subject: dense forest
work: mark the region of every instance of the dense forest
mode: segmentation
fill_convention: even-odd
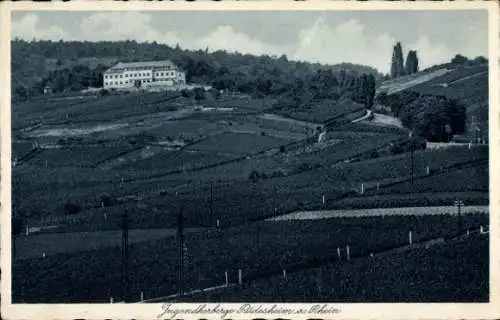
[[[118,61],[144,61],[169,59],[186,71],[187,82],[208,84],[217,89],[225,89],[260,96],[286,97],[286,101],[302,102],[310,99],[348,97],[370,106],[373,100],[376,81],[383,77],[374,68],[346,63],[330,66],[288,60],[286,56],[274,57],[265,55],[259,56],[221,51],[209,52],[205,50],[191,51],[156,43],[138,43],[134,41],[104,42],[25,41],[17,39],[12,42],[12,80],[13,96],[15,100],[24,100],[43,92],[43,88],[49,84],[56,92],[79,90],[89,87],[102,87],[102,72]]]

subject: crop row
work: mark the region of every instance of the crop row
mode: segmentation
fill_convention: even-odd
[[[281,274],[261,279],[216,292],[207,292],[176,300],[178,302],[280,302],[284,303],[299,302],[418,302],[489,302],[489,270],[488,237],[484,235],[472,235],[465,239],[452,241],[448,243],[435,245],[429,248],[418,248],[408,251],[377,257],[368,257],[338,264],[286,274],[286,280]]]
[[[278,113],[285,116],[296,119],[321,123],[329,120],[333,121],[338,120],[352,114],[356,114],[356,116],[353,120],[365,114],[365,109],[363,105],[349,101],[339,102],[335,100],[329,100],[313,101],[308,105],[304,106],[299,109],[289,109],[277,110]]]
[[[283,268],[291,271],[320,266],[327,262],[337,262],[337,247],[342,248],[342,260],[346,254],[345,248],[349,244],[351,258],[381,251],[407,244],[409,230],[413,230],[413,241],[420,241],[431,238],[454,236],[458,231],[456,218],[451,216],[390,216],[366,218],[341,218],[312,221],[263,222],[231,228],[184,235],[187,252],[185,258],[185,290],[224,284],[224,271],[229,273],[233,282],[238,269],[242,269],[242,275],[246,281],[281,273]],[[14,263],[12,288],[13,301],[36,302],[108,302],[110,296],[119,298],[121,293],[121,274],[120,251],[117,247],[91,251],[57,255]],[[129,295],[137,300],[141,291],[148,297],[157,297],[176,293],[178,265],[176,241],[171,238],[158,241],[132,244],[129,251]],[[479,214],[463,216],[463,228],[475,228],[488,223],[488,215]]]
[[[480,164],[473,164],[459,168],[457,170],[441,173],[437,173],[428,177],[419,178],[412,181],[407,181],[383,188],[377,191],[373,190],[367,194],[391,194],[431,192],[440,192],[444,191],[449,192],[460,192],[473,191],[488,192],[489,188],[489,172],[488,163],[487,162]]]

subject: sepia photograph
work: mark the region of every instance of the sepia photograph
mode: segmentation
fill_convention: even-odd
[[[242,310],[267,311],[255,304],[309,304],[314,314],[331,304],[370,303],[490,303],[493,297],[490,241],[496,236],[491,229],[491,142],[499,139],[491,135],[492,81],[498,81],[498,56],[492,56],[492,10],[497,7],[489,5],[448,10],[388,8],[381,10],[286,9],[205,10],[131,9],[101,5],[100,9],[48,10],[1,8],[9,30],[2,33],[2,46],[8,46],[8,82],[10,107],[2,105],[2,135],[2,169],[2,199],[2,305],[57,304],[113,305],[247,303]]]

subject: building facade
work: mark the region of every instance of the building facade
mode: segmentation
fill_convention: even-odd
[[[157,87],[168,87],[183,86],[186,84],[185,73],[170,61],[164,61],[136,62],[123,63],[125,62],[120,62],[103,73],[103,89],[123,89]]]

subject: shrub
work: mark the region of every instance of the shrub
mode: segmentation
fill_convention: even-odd
[[[378,151],[377,150],[373,150],[370,154],[369,158],[370,157],[372,159],[378,158],[380,156]]]
[[[249,180],[253,182],[257,182],[259,180],[260,176],[259,172],[255,170],[251,171],[251,172],[249,176]]]
[[[390,152],[395,155],[398,154],[400,154],[404,152],[403,147],[402,149],[401,145],[397,144],[392,144],[390,148]]]
[[[181,92],[181,95],[186,98],[192,97],[193,96],[193,92],[192,91],[187,89],[183,89]]]
[[[283,144],[281,147],[280,145],[280,151],[281,153],[285,153],[286,152],[286,148]]]
[[[196,100],[204,100],[205,98],[205,92],[203,88],[195,88],[194,91],[194,95]]]
[[[25,220],[20,218],[14,218],[14,216],[11,220],[12,225],[12,229],[11,231],[13,235],[17,235],[21,234],[25,225]]]
[[[100,199],[101,206],[108,207],[112,205],[112,199],[110,195],[108,194],[101,194]]]
[[[76,214],[80,212],[81,208],[76,204],[72,203],[68,201],[65,205],[64,208],[65,214]]]

